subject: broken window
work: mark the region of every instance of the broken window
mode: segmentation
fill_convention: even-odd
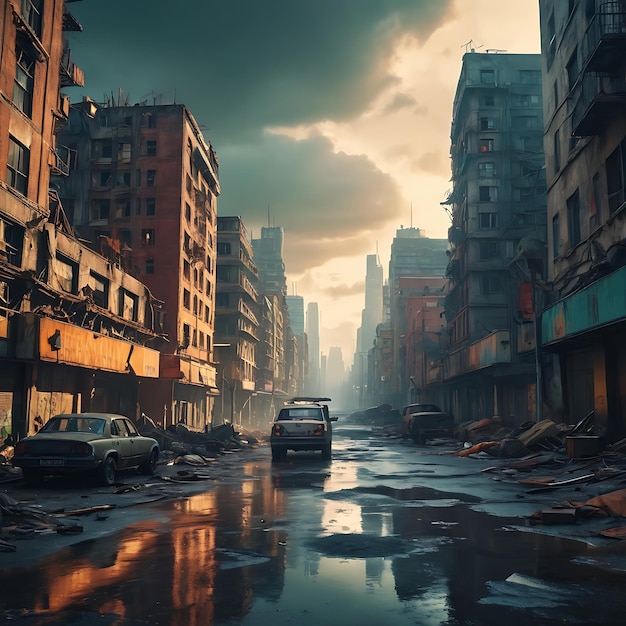
[[[90,207],[90,222],[104,221],[109,219],[110,211],[110,199],[96,199],[92,201]]]
[[[92,298],[95,304],[103,308],[108,308],[108,302],[109,280],[90,270],[88,284],[91,289]]]
[[[493,186],[481,185],[479,188],[479,202],[497,202],[497,187]]]
[[[27,195],[28,187],[29,169],[30,153],[29,149],[11,136],[9,136],[9,149],[8,151],[6,183],[24,195]]]
[[[141,233],[142,241],[143,246],[155,246],[155,229],[142,229]]]
[[[120,288],[119,295],[120,293],[119,312],[120,316],[131,321],[137,321],[138,317],[138,296],[130,292],[123,288]]]
[[[67,293],[77,294],[77,285],[78,267],[76,263],[67,257],[57,254],[56,257],[52,261],[53,272],[56,278],[58,286]]]
[[[17,42],[15,51],[16,57],[16,68],[13,92],[13,104],[30,118],[32,114],[32,106],[34,87],[34,79],[35,59]]]
[[[146,176],[146,186],[151,187],[155,186],[156,170],[148,170]]]

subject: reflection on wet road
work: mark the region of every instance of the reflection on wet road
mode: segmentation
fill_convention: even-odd
[[[623,624],[626,612],[619,604],[626,577],[623,568],[604,568],[606,550],[524,529],[519,517],[494,516],[480,506],[488,498],[466,490],[454,458],[446,463],[406,442],[376,439],[367,430],[337,428],[332,462],[311,454],[290,454],[284,463],[271,464],[269,447],[242,453],[240,471],[206,487],[207,492],[155,507],[154,518],[130,526],[120,534],[83,542],[44,559],[34,568],[0,571],[0,606],[6,618],[25,625],[106,625],[203,626],[212,624],[387,625],[436,625]],[[609,555],[621,563],[620,552]]]

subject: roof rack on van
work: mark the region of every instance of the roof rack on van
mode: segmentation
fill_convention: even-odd
[[[295,397],[287,401],[288,403],[295,402],[330,402],[332,398],[322,397],[311,397],[305,396],[303,397]]]

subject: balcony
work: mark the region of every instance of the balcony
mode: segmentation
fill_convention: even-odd
[[[71,60],[71,53],[69,49],[65,49],[63,52],[60,67],[60,84],[62,88],[73,86],[84,87],[84,73],[82,69],[74,64]]]
[[[51,167],[51,175],[56,176],[69,176],[70,170],[70,150],[66,147],[58,147],[55,151],[51,151],[50,157],[51,161],[50,165]]]
[[[575,87],[573,96],[572,131],[572,136],[591,136],[601,134],[608,123],[618,115],[622,116],[626,98],[626,82],[623,77],[612,77],[589,74],[582,77]]]
[[[606,73],[614,75],[623,74],[626,69],[626,9],[623,2],[613,2],[602,3],[597,12],[591,20],[583,38],[582,53],[583,68],[585,72],[595,72]]]
[[[447,379],[473,371],[490,367],[501,364],[511,364],[510,335],[509,330],[500,330],[493,332],[484,338],[472,344],[468,347],[449,353],[446,358],[447,371],[445,375]]]

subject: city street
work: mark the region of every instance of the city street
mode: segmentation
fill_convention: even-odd
[[[530,524],[532,514],[571,498],[581,501],[620,487],[619,477],[605,482],[576,484],[562,489],[532,489],[517,482],[520,475],[504,461],[487,457],[458,458],[458,441],[429,447],[371,432],[370,428],[337,422],[332,461],[322,461],[317,453],[289,453],[286,461],[273,464],[267,443],[224,455],[205,466],[159,465],[156,476],[145,485],[137,475],[121,475],[119,485],[105,489],[85,482],[52,480],[36,491],[17,482],[0,486],[2,495],[48,512],[75,511],[63,520],[82,526],[82,532],[39,532],[14,542],[17,550],[0,554],[0,605],[3,621],[26,625],[120,625],[188,626],[213,624],[448,625],[605,624],[625,623],[626,611],[620,599],[626,576],[623,542],[598,535],[599,530],[620,525],[620,519],[588,519],[565,525]]]

